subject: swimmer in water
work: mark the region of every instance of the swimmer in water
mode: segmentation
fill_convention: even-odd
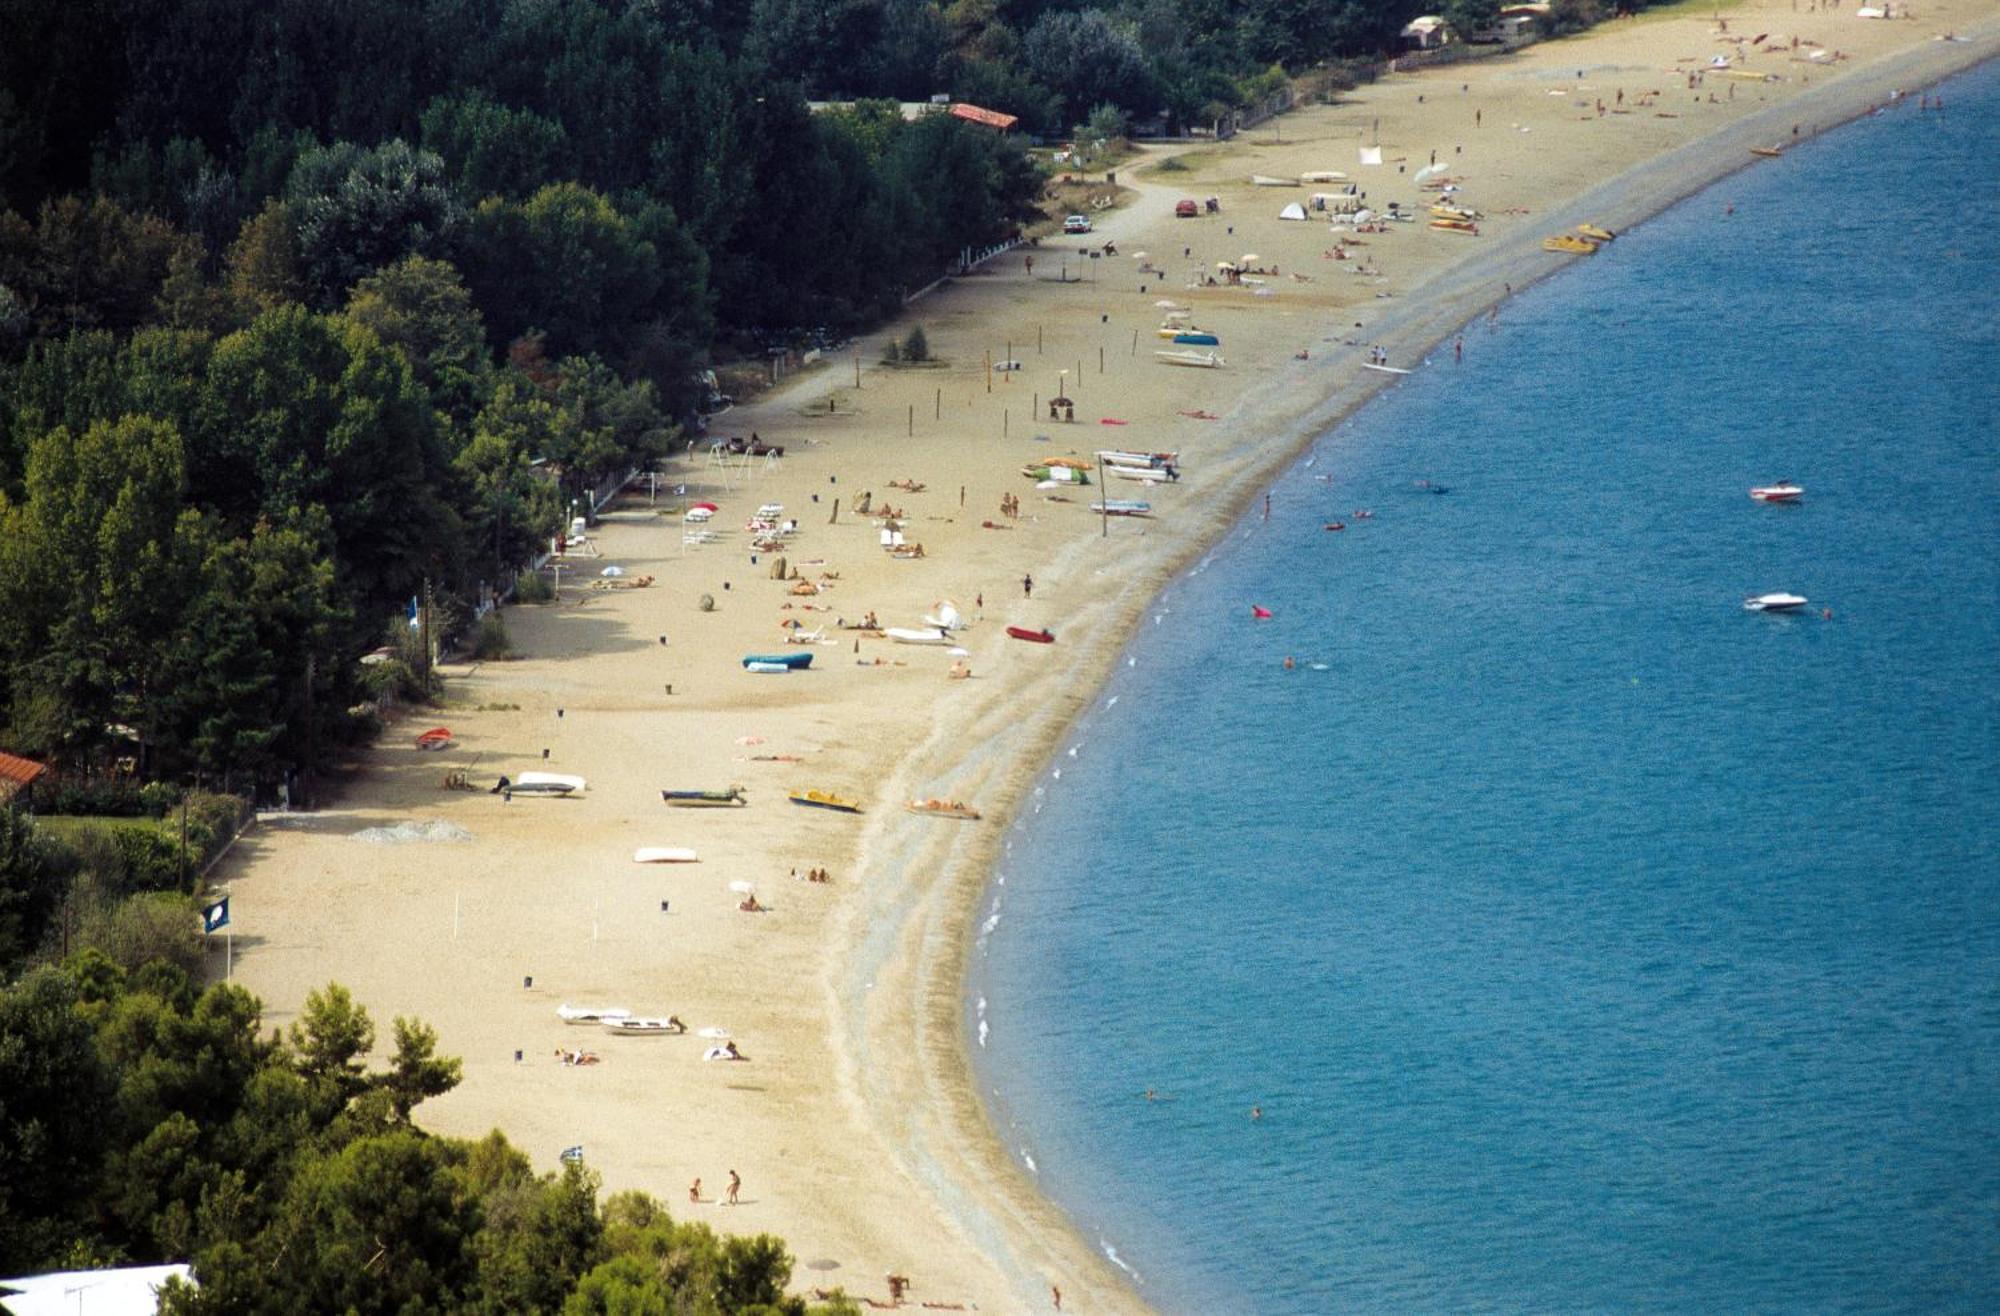
[[[1289,671],[1295,669],[1295,661],[1293,657],[1288,656],[1283,659],[1283,669]],[[1151,1094],[1149,1089],[1149,1099]]]

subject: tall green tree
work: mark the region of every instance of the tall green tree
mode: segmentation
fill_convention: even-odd
[[[0,986],[0,1271],[10,1274],[33,1273],[56,1262],[88,1218],[97,1190],[106,1116],[111,1107],[114,1080],[97,1055],[91,1028],[78,1009],[79,994],[75,983],[59,970],[46,967],[32,971],[10,986]]]
[[[400,350],[413,368],[417,383],[428,392],[433,407],[460,424],[466,420],[491,390],[492,365],[486,344],[483,319],[457,270],[448,263],[413,255],[363,278],[355,287],[344,312],[349,319],[371,330],[384,344]]]
[[[310,302],[323,309],[340,304],[359,279],[408,255],[446,256],[465,221],[465,209],[446,177],[442,159],[396,138],[370,150],[344,141],[308,152],[297,161],[287,188],[287,203],[298,237],[301,274]]]

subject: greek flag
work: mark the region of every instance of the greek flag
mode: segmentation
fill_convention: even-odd
[[[564,1149],[560,1154],[560,1160],[565,1163],[582,1163],[584,1156],[584,1150],[582,1145],[576,1145]]]
[[[229,908],[229,897],[225,895],[218,901],[203,908],[204,932],[211,933],[228,925],[230,921]]]

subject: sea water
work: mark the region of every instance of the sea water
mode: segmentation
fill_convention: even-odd
[[[2000,69],[1946,83],[1943,115],[1905,104],[1724,181],[1516,299],[1315,447],[1202,565],[1165,592],[1013,830],[974,969],[968,1025],[996,1121],[1024,1164],[1157,1305],[1178,1312],[2000,1310],[2000,459],[2000,249],[1992,220],[2000,161]],[[1781,589],[1810,597],[1794,615],[1747,613],[1744,597]],[[1799,506],[1761,506],[1746,490],[1787,477],[1807,487]]]

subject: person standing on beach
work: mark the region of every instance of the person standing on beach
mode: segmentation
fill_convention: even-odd
[[[689,1190],[689,1199],[691,1203],[699,1203],[701,1200],[701,1180],[697,1176],[692,1183]]]
[[[1033,582],[1031,574],[1024,574],[1022,581],[1024,594],[1024,598],[1030,598],[1032,595]]]
[[[1052,1292],[1052,1303],[1055,1310],[1060,1311],[1062,1308],[1062,1297],[1060,1287],[1052,1284],[1051,1288]]]
[[[727,1190],[727,1203],[731,1205],[738,1205],[738,1195],[741,1183],[740,1176],[732,1168],[729,1172],[729,1182]]]

